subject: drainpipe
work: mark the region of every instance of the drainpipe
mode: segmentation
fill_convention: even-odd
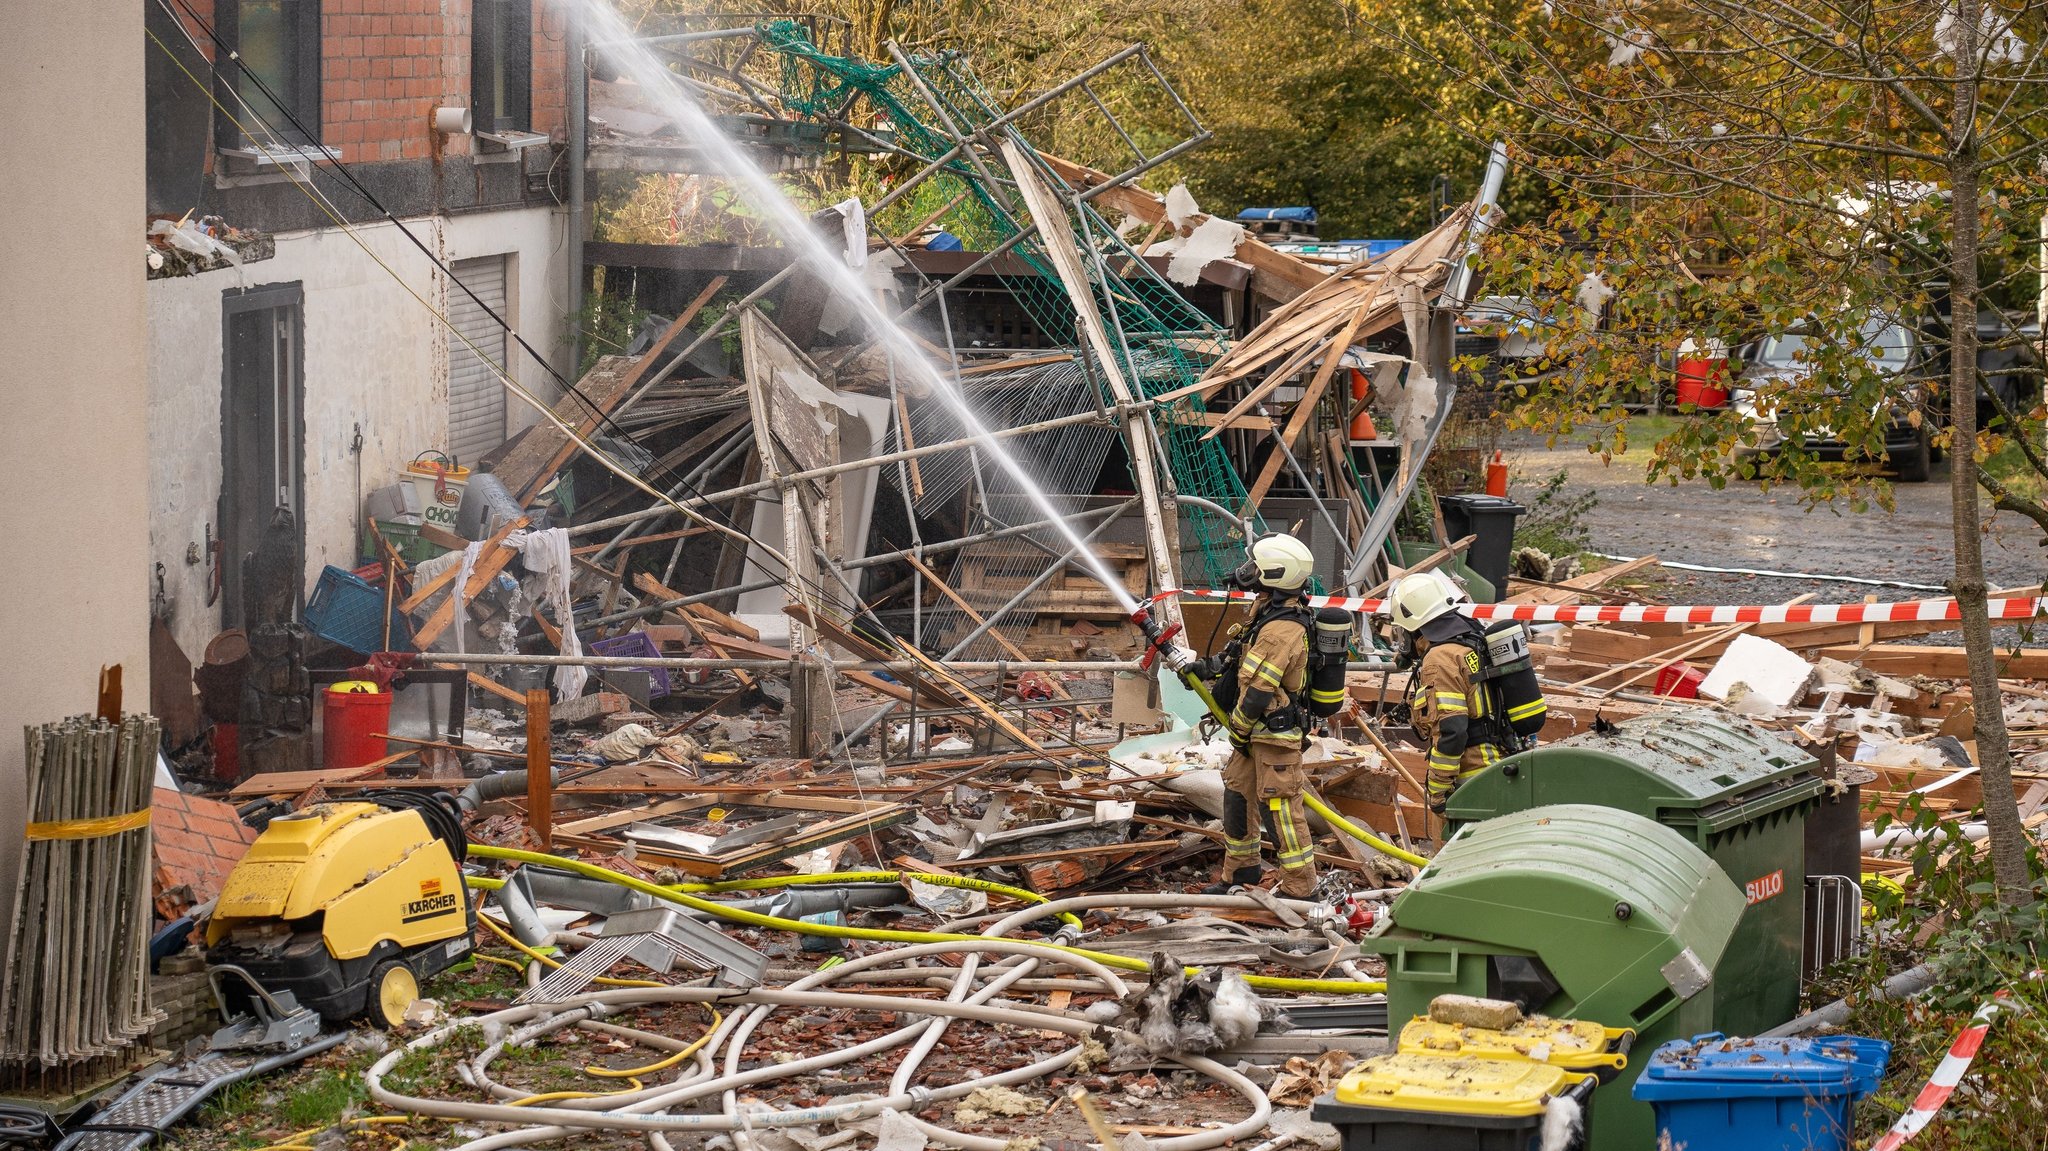
[[[581,362],[582,340],[580,321],[587,280],[583,258],[586,207],[585,174],[587,147],[587,91],[586,28],[579,4],[563,7],[566,14],[565,47],[567,73],[565,83],[566,146],[568,162],[568,203],[566,255],[567,269],[567,305],[570,328],[568,340],[569,357],[563,376],[573,382]]]

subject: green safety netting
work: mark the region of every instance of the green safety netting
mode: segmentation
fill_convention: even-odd
[[[784,106],[810,118],[852,120],[864,100],[868,111],[887,124],[896,146],[931,163],[953,148],[953,137],[926,119],[946,121],[963,136],[989,127],[1005,114],[975,77],[965,57],[951,52],[909,57],[915,80],[901,68],[823,53],[795,21],[778,21],[758,26],[761,44],[781,56],[780,96]],[[1110,329],[1112,349],[1126,378],[1148,398],[1194,383],[1203,370],[1186,352],[1187,345],[1225,334],[1142,259],[1089,204],[1069,202],[1068,227],[1095,270],[1088,286]],[[1174,488],[1231,509],[1244,506],[1246,489],[1219,442],[1202,440],[1206,427],[1188,418],[1202,407],[1197,400],[1186,410],[1154,413]],[[994,248],[1023,230],[1028,217],[1007,189],[984,178],[971,159],[957,155],[933,176],[947,202],[964,191],[970,198],[956,211],[958,232],[978,249]],[[1038,274],[1002,278],[1043,334],[1067,346],[1079,345],[1073,305],[1035,236],[1011,249]],[[1183,581],[1219,581],[1242,560],[1244,544],[1236,523],[1198,506],[1180,509],[1183,556],[1200,556],[1200,571],[1183,571]],[[996,128],[1036,156],[1013,125]]]

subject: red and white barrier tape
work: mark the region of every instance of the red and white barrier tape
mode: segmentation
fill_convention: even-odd
[[[1808,604],[1763,606],[1542,605],[1534,604],[1472,605],[1464,611],[1478,620],[1520,619],[1525,621],[1720,624],[1747,623],[1862,623],[1959,620],[1959,607],[1953,599],[1928,599],[1890,603]],[[1998,620],[2028,619],[2048,614],[2048,597],[1988,599],[1988,617]],[[1312,608],[1329,606],[1370,614],[1384,610],[1385,600],[1338,596],[1310,596],[1307,601]],[[1252,600],[1256,593],[1217,589],[1185,589],[1159,593],[1154,600],[1176,595],[1194,598]]]
[[[1872,1146],[1871,1151],[1895,1151],[1930,1124],[1958,1085],[1984,1042],[1994,1017],[2008,1006],[2006,993],[2002,992],[1978,1008],[1968,1024],[1958,1034],[1948,1053],[1937,1067],[1915,1100],[1889,1131]]]

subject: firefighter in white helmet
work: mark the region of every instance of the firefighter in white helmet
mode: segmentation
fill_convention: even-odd
[[[1280,892],[1292,897],[1309,897],[1315,892],[1314,848],[1302,798],[1305,781],[1302,758],[1309,736],[1309,687],[1310,637],[1316,621],[1304,598],[1315,559],[1307,546],[1293,536],[1274,534],[1257,539],[1249,548],[1249,558],[1231,577],[1240,588],[1258,592],[1250,622],[1240,625],[1220,658],[1220,673],[1212,690],[1226,715],[1233,752],[1223,773],[1226,852],[1215,892],[1256,884],[1261,877],[1261,823],[1275,840]]]
[[[1496,660],[1489,647],[1489,631],[1457,609],[1471,601],[1448,577],[1434,571],[1410,574],[1397,582],[1390,596],[1390,621],[1412,644],[1413,658],[1420,661],[1411,677],[1408,694],[1412,726],[1428,752],[1427,806],[1439,814],[1457,787],[1519,748],[1523,732],[1540,731],[1547,709],[1526,658],[1525,632],[1517,625],[1507,625],[1524,643],[1519,661]]]

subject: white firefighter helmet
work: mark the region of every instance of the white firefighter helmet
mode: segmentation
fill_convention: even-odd
[[[1461,603],[1466,602],[1466,596],[1449,578],[1436,571],[1407,574],[1396,583],[1389,598],[1389,615],[1393,625],[1411,633],[1419,632],[1428,624],[1454,612]]]
[[[1235,573],[1240,583],[1278,591],[1294,591],[1302,588],[1314,569],[1315,557],[1306,544],[1290,535],[1276,533],[1264,536],[1253,542],[1248,550],[1250,559]]]

